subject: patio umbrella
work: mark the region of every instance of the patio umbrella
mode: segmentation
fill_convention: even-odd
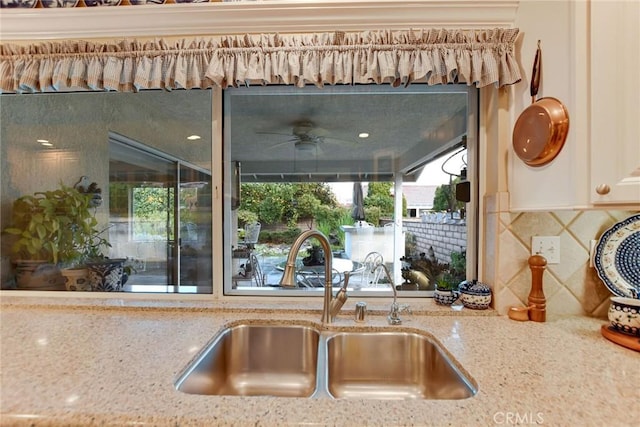
[[[355,221],[361,221],[365,219],[364,204],[364,200],[362,186],[360,182],[354,182],[353,187],[353,207],[351,215]]]

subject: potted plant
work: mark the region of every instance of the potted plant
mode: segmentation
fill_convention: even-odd
[[[324,254],[320,245],[314,243],[308,248],[307,252],[307,256],[304,257],[302,261],[304,266],[322,266],[325,262],[324,258]]]
[[[123,290],[123,287],[132,271],[131,267],[126,264],[126,258],[109,258],[104,254],[103,249],[111,246],[107,240],[103,237],[101,232],[93,235],[87,248],[86,257],[86,264],[89,270],[89,275],[91,286],[94,291],[99,291],[118,292]]]
[[[449,272],[442,272],[438,277],[436,283],[436,287],[434,293],[434,299],[437,304],[444,305],[451,305],[459,298],[460,294],[457,288],[457,284]]]
[[[92,229],[93,234],[86,239],[83,247],[78,255],[62,265],[61,272],[64,277],[67,290],[72,291],[89,291],[94,290],[93,281],[90,272],[89,264],[100,260],[106,258],[102,252],[102,248],[111,246],[106,239],[101,236],[102,232]]]
[[[38,192],[18,198],[13,204],[11,223],[4,231],[15,239],[11,247],[12,256],[17,267],[17,276],[18,288],[47,288],[59,286],[62,279],[56,267],[74,267],[82,264],[86,258],[87,249],[97,232],[97,221],[92,211],[91,196],[61,183],[57,190]],[[31,283],[31,279],[37,271],[47,270],[45,283]]]
[[[104,250],[112,246],[107,239],[102,236],[106,230],[102,231],[93,235],[86,249],[85,257],[87,266],[89,270],[89,277],[92,289],[95,291],[121,291],[131,275],[137,272],[134,266],[135,260],[128,258],[110,258],[104,254]]]

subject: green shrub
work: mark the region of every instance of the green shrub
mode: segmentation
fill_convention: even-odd
[[[260,243],[281,244],[292,244],[301,232],[300,228],[288,228],[287,230],[281,231],[261,230],[259,240]]]
[[[365,217],[367,222],[372,224],[375,226],[379,226],[380,219],[381,215],[381,208],[377,206],[368,206],[366,207],[365,208]],[[352,222],[353,224],[353,219]]]
[[[245,225],[243,224],[258,222],[258,215],[255,213],[251,211],[242,209],[238,209],[237,213],[238,217],[238,224],[241,226]]]

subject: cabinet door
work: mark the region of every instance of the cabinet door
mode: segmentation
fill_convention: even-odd
[[[640,1],[617,1],[613,2],[593,1],[591,5],[591,126],[591,167],[590,194],[591,202],[595,204],[640,204],[640,83],[638,76],[640,65]]]

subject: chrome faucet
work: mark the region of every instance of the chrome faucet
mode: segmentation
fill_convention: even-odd
[[[294,287],[296,282],[295,275],[295,263],[297,255],[303,243],[309,238],[314,237],[319,241],[324,253],[325,277],[323,312],[321,320],[323,324],[330,324],[342,305],[334,303],[332,308],[332,302],[333,298],[332,291],[332,252],[330,244],[326,236],[322,233],[316,230],[307,230],[299,235],[292,245],[285,264],[283,276],[280,281],[280,286],[285,287]],[[346,293],[343,298],[346,300]]]
[[[393,301],[391,305],[389,314],[387,318],[390,325],[398,325],[402,324],[402,320],[399,315],[400,311],[409,308],[407,307],[401,307],[397,302],[397,291],[392,277],[388,269],[385,264],[382,263],[377,265],[371,270],[373,274],[378,268],[382,268],[391,287],[393,292]]]

